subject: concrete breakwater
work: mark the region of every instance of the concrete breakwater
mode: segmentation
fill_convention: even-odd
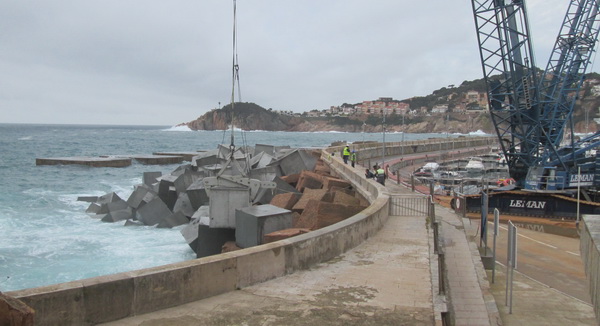
[[[377,232],[388,216],[388,197],[381,193],[381,187],[373,181],[364,179],[362,172],[345,165],[338,160],[327,161],[330,155],[325,154],[321,157],[328,162],[333,174],[348,180],[359,193],[371,203],[369,207],[348,219],[328,227],[292,238],[237,251],[175,264],[37,288],[11,292],[7,294],[21,299],[36,310],[37,324],[57,324],[70,325],[93,324],[165,308],[204,298],[253,284],[309,267],[319,262],[328,260],[361,243],[364,239]],[[382,147],[371,149],[374,153]]]

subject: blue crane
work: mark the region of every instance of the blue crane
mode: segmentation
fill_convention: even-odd
[[[568,178],[574,173],[583,155],[574,148],[580,148],[581,144],[574,142],[573,127],[571,124],[571,141],[569,155],[565,155],[565,148],[561,144],[571,119],[575,103],[584,80],[584,76],[597,42],[600,23],[598,15],[600,0],[571,0],[546,69],[542,72],[535,63],[525,0],[472,0],[472,4],[484,77],[487,87],[490,113],[500,144],[501,149],[506,158],[510,174],[520,187],[535,189],[563,189],[568,187]],[[600,133],[586,140],[586,147],[597,147],[600,143]]]

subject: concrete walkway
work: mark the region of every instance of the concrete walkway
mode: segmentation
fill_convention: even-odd
[[[428,232],[425,217],[407,217],[391,216],[381,231],[354,249],[333,260],[293,274],[211,298],[164,310],[108,323],[103,325],[436,325],[433,303],[429,253],[430,249]]]
[[[447,305],[447,317],[457,325],[595,325],[593,308],[584,302],[557,292],[517,273],[513,312],[509,315],[503,301],[504,282],[502,271],[497,269],[497,281],[492,289],[480,259],[476,244],[477,223],[457,216],[452,210],[436,205],[436,219],[441,222],[441,234],[445,255],[448,290],[446,302],[436,302],[436,280],[432,271],[437,261],[431,259],[432,236],[424,218],[391,216],[381,231],[354,249],[330,261],[290,275],[207,299],[143,315],[127,318],[104,325],[320,325],[442,325],[439,315],[439,306]],[[385,184],[390,194],[404,194],[412,192],[390,180]]]

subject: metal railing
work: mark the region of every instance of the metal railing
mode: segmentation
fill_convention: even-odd
[[[419,195],[392,195],[390,197],[389,214],[393,216],[429,216],[430,213],[429,196]]]

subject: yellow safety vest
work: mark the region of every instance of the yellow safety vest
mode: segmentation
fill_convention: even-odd
[[[347,148],[344,148],[343,153],[344,156],[349,156],[350,154],[349,148],[345,147]]]

